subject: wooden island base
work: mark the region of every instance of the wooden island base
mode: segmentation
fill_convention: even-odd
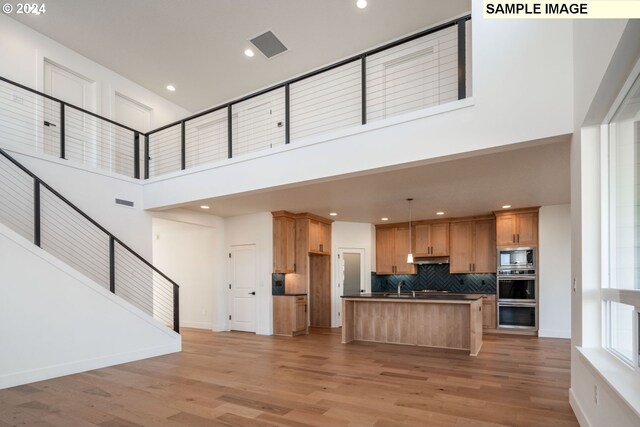
[[[342,344],[354,341],[365,341],[466,350],[474,357],[479,353],[482,343],[482,299],[469,300],[405,299],[348,297],[342,299]]]

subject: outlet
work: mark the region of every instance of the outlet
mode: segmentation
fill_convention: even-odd
[[[594,385],[594,401],[595,405],[598,405],[599,403],[599,390],[597,385]]]

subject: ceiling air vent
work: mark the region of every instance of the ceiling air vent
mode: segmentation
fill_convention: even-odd
[[[270,31],[268,31],[250,40],[253,45],[268,58],[271,58],[288,50],[286,46]]]

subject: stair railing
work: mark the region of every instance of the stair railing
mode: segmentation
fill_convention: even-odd
[[[179,333],[179,286],[171,279],[45,182],[0,148],[0,221],[21,235],[91,279]]]

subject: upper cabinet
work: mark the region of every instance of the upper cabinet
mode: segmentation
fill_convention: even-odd
[[[416,268],[414,264],[408,264],[407,259],[410,249],[408,224],[396,224],[392,225],[376,226],[376,269],[377,274],[416,274]]]
[[[449,236],[450,226],[448,221],[428,222],[417,222],[414,228],[414,248],[413,253],[414,257],[426,257],[449,256]]]
[[[495,212],[496,220],[496,246],[512,246],[517,245],[536,246],[538,243],[538,212],[539,208],[530,208],[507,211],[499,211]]]
[[[496,269],[495,220],[490,217],[483,217],[481,218],[457,219],[451,222],[450,227],[450,273],[495,273]]]
[[[272,212],[273,218],[273,273],[294,273],[296,268],[295,259],[296,250],[295,245],[296,234],[295,236],[296,222],[295,215],[289,212],[284,211]]]
[[[296,214],[285,211],[272,212],[273,218],[273,273],[298,273],[302,274],[306,272],[305,262],[308,253],[312,254],[327,255],[331,253],[331,221],[308,213]],[[298,263],[295,258],[299,258]]]
[[[309,252],[317,254],[330,254],[331,250],[331,223],[327,220],[321,219],[308,218],[309,242]]]

